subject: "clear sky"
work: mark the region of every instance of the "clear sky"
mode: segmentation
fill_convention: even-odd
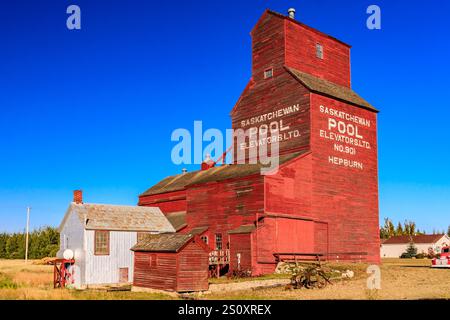
[[[205,128],[225,129],[231,127],[229,113],[250,77],[251,59],[250,31],[266,7],[284,13],[290,7],[297,8],[297,19],[352,45],[352,83],[355,90],[380,110],[379,125],[380,219],[391,217],[394,221],[415,220],[421,230],[446,229],[450,222],[450,144],[448,138],[450,105],[448,101],[450,64],[449,19],[450,1],[411,1],[373,0],[369,1],[301,0],[174,0],[170,1],[104,0],[22,0],[3,2],[0,8],[0,171],[0,231],[18,231],[24,228],[27,205],[32,207],[31,227],[47,225],[58,226],[72,197],[72,189],[83,188],[85,202],[135,205],[139,194],[165,176],[181,172],[181,168],[171,164],[171,132],[177,128],[193,128],[193,120],[202,120]],[[382,12],[382,30],[372,31],[366,28],[366,8],[372,4],[380,5]],[[81,7],[81,30],[71,31],[66,28],[66,9],[72,3]]]

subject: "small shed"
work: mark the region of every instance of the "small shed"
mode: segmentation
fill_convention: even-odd
[[[173,233],[167,234],[149,235],[137,243],[132,249],[134,252],[134,273],[133,286],[139,288],[149,288],[169,291],[184,292],[205,291],[209,289],[208,279],[209,257],[209,248],[201,239],[198,234],[179,234]]]

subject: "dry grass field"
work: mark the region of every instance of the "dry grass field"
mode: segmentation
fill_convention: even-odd
[[[450,299],[450,269],[430,269],[430,260],[411,260],[390,259],[384,260],[381,267],[382,289],[377,291],[369,291],[366,286],[367,276],[365,272],[367,266],[362,264],[339,265],[339,269],[347,267],[355,272],[355,277],[350,280],[337,281],[324,289],[304,290],[286,290],[282,287],[276,288],[253,290],[244,290],[232,292],[203,295],[199,298],[206,299],[303,299],[419,299]],[[27,265],[22,261],[0,260],[0,299],[44,299],[51,300],[94,299],[101,300],[134,299],[174,299],[166,294],[130,292],[113,292],[86,290],[83,291],[52,289],[52,266],[33,265],[30,261]],[[216,284],[222,282],[216,280]]]

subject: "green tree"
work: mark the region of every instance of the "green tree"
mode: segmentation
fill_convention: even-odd
[[[5,233],[1,233],[0,236],[0,259],[5,259],[7,258],[6,251],[6,242],[8,238],[8,235]]]
[[[411,241],[408,246],[406,252],[401,255],[401,258],[411,258],[416,257],[417,253],[417,248],[413,242]]]
[[[59,248],[59,234],[57,230],[51,227],[44,227],[30,232],[29,237],[29,248],[28,257],[31,259],[40,259],[46,257],[54,257]],[[7,259],[24,259],[25,253],[25,233],[13,233],[9,234],[3,232],[0,236],[0,258]]]
[[[401,223],[399,222],[396,229],[395,234],[395,235],[399,236],[404,235],[404,231]]]

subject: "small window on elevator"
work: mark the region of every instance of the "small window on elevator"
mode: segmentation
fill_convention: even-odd
[[[216,250],[222,250],[223,246],[222,241],[222,234],[219,233],[215,235],[216,245]]]
[[[264,79],[272,78],[273,76],[273,68],[271,68],[264,71]]]
[[[316,57],[320,59],[323,59],[323,46],[320,44],[316,44]]]

